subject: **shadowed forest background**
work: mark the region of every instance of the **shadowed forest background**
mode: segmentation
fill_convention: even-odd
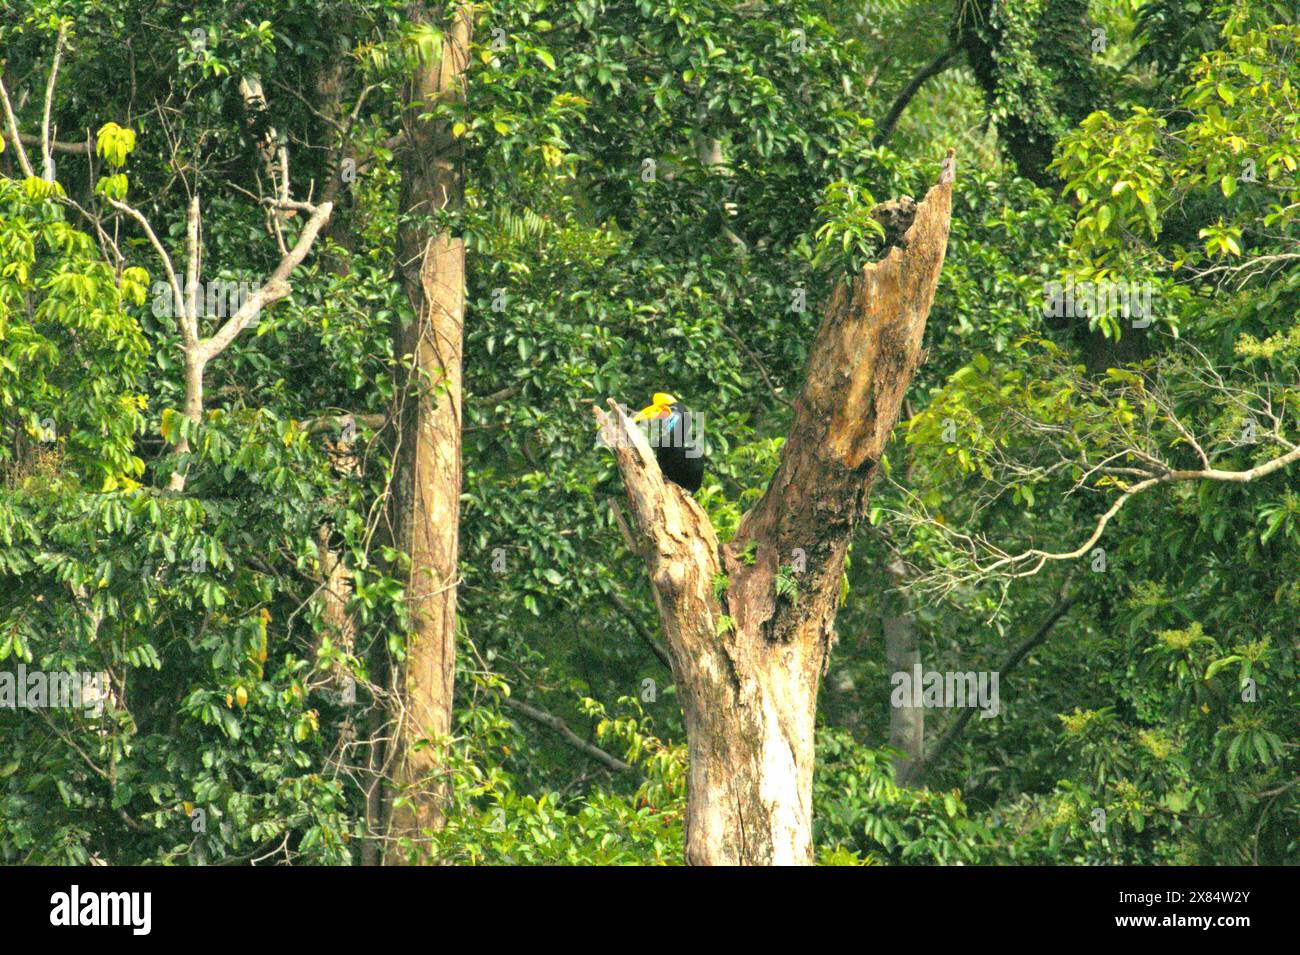
[[[0,0],[0,672],[105,674],[93,707],[16,706],[0,681],[0,862],[15,864],[666,864],[795,860],[827,864],[1297,864],[1300,856],[1300,10],[1264,0],[506,0],[448,4],[379,0]],[[697,501],[722,546],[744,537],[823,366],[809,360],[820,325],[869,264],[923,256],[921,220],[951,198],[921,351],[882,453],[865,461],[841,573],[834,553],[816,711],[810,843],[734,846],[699,820],[688,860],[688,784],[703,787],[699,735],[688,748],[681,648],[624,492],[628,465],[604,445],[591,410],[614,398],[632,412],[667,391],[700,417],[708,457]],[[896,673],[997,674],[996,708],[896,706]],[[721,646],[750,637],[736,589],[766,565],[761,547],[744,547],[713,581],[707,630]],[[799,555],[772,555],[764,594],[774,619],[796,619],[816,603]],[[1105,307],[1090,290],[1119,287],[1147,295],[1145,315]]]

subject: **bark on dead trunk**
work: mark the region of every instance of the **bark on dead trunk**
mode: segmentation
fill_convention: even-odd
[[[687,492],[664,480],[645,437],[611,400],[609,413],[595,409],[604,440],[615,452],[633,513],[641,557],[646,561],[684,707],[689,757],[686,857],[691,864],[804,864],[812,862],[812,785],[816,699],[834,638],[833,627],[845,554],[906,390],[922,357],[922,339],[947,244],[955,162],[950,152],[938,184],[929,191],[899,245],[834,292],[811,349],[804,382],[778,469],[762,499],[743,517],[733,540],[721,547],[705,512]],[[794,580],[797,592],[776,585]]]
[[[422,832],[442,826],[445,788],[438,779],[440,743],[450,734],[455,652],[458,531],[461,478],[461,365],[465,286],[465,257],[463,239],[435,229],[437,214],[459,209],[464,193],[460,148],[447,122],[426,117],[436,104],[463,100],[472,28],[471,7],[461,6],[445,33],[440,56],[419,66],[412,77],[401,165],[398,246],[400,280],[416,320],[405,324],[396,318],[393,329],[394,352],[399,365],[394,430],[396,457],[389,515],[396,548],[411,560],[406,576],[409,629],[406,658],[398,674],[393,767],[398,796],[391,815],[390,836],[418,840]],[[402,862],[405,854],[393,850],[385,861]],[[434,13],[422,8],[420,17],[431,23]],[[421,740],[435,741],[435,745],[415,748]]]

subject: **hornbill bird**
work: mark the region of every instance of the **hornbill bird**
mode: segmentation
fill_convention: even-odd
[[[664,477],[692,493],[700,487],[704,471],[704,449],[701,423],[697,414],[681,406],[675,397],[667,393],[654,393],[651,404],[635,414],[633,421],[650,421],[649,440]]]

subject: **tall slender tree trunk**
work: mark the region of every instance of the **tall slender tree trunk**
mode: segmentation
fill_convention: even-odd
[[[441,743],[450,734],[455,660],[458,529],[461,464],[462,337],[465,296],[465,252],[462,238],[437,229],[438,212],[459,210],[465,190],[460,149],[447,122],[426,117],[436,104],[463,101],[472,29],[471,6],[460,5],[446,29],[440,55],[418,66],[411,77],[401,157],[398,245],[399,278],[415,318],[409,324],[395,318],[392,334],[398,373],[393,433],[396,447],[390,518],[396,548],[411,561],[406,577],[409,624],[406,658],[395,676],[397,708],[391,764],[397,791],[390,818],[389,837],[419,839],[423,831],[442,826],[446,788],[439,779]],[[414,8],[414,18],[437,24],[438,12],[423,4]],[[403,853],[390,850],[385,860],[400,863]],[[416,747],[424,739],[435,745]]]
[[[685,857],[691,864],[804,864],[812,862],[812,783],[817,692],[828,663],[845,555],[910,380],[922,359],[922,337],[947,245],[955,161],[950,153],[940,179],[919,206],[899,245],[835,290],[810,352],[806,376],[778,469],[763,497],[742,519],[733,540],[721,546],[705,512],[688,492],[664,480],[646,439],[611,400],[609,412],[595,410],[605,442],[614,449],[635,520],[640,555],[647,565],[685,711],[689,759]],[[796,582],[797,594],[776,582]]]
[[[908,607],[906,597],[899,593],[881,595],[884,608],[882,624],[888,674],[907,673],[910,677],[922,663],[915,616]],[[899,786],[912,786],[916,768],[924,758],[924,707],[910,702],[891,707],[889,718],[889,745],[903,752],[906,756],[895,764],[895,779]],[[905,573],[901,560],[896,559],[885,568],[892,586],[897,587],[905,580]]]

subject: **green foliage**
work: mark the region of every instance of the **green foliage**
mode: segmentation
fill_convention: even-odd
[[[455,230],[467,246],[459,661],[446,828],[432,837],[440,861],[485,864],[681,864],[687,770],[681,701],[656,653],[655,603],[607,502],[622,493],[611,456],[594,441],[589,407],[670,390],[703,414],[710,458],[699,500],[725,544],[776,470],[811,342],[833,283],[881,253],[875,199],[925,193],[949,144],[960,151],[951,236],[904,422],[882,461],[841,587],[836,646],[820,703],[813,817],[821,864],[1294,863],[1300,854],[1295,735],[1300,497],[1292,466],[1255,482],[1172,481],[1134,497],[1104,528],[1105,572],[1083,557],[1012,580],[971,572],[970,544],[1069,551],[1152,461],[1187,469],[1252,469],[1294,445],[1300,374],[1296,277],[1298,29],[1286,4],[1013,2],[740,3],[696,0],[496,0],[478,4],[465,101],[422,105],[460,152],[469,177],[463,210],[430,210],[425,226]],[[356,863],[363,858],[367,798],[359,777],[391,664],[406,651],[402,557],[383,545],[393,447],[372,423],[392,405],[391,327],[413,317],[394,275],[403,97],[411,70],[436,64],[447,24],[411,25],[397,0],[291,0],[257,15],[218,0],[39,2],[0,25],[8,84],[45,76],[59,28],[69,31],[53,112],[61,142],[93,144],[92,156],[58,152],[55,180],[24,176],[9,145],[0,164],[0,666],[110,674],[114,704],[101,713],[0,711],[0,859],[7,863]],[[154,295],[164,272],[150,241],[108,201],[131,197],[179,264],[192,189],[203,197],[203,279],[263,281],[303,217],[272,218],[249,194],[274,187],[262,146],[269,126],[289,148],[294,190],[333,197],[335,216],[281,300],[206,368],[204,414],[185,416],[179,328]],[[927,669],[996,670],[1052,608],[1071,567],[1072,609],[1004,681],[1001,715],[972,723],[914,787],[896,783],[880,617],[903,608],[919,627]],[[1149,328],[1100,313],[1053,323],[1042,314],[1044,284],[1056,282],[1149,282],[1158,310]],[[871,141],[897,93],[950,42],[962,55],[921,89],[886,149]],[[321,596],[327,548],[350,567],[353,643],[334,629]],[[616,770],[504,702],[512,692],[632,769]],[[772,588],[797,613],[809,600],[805,581],[782,553]],[[1134,357],[1095,362],[1088,336],[1142,347]],[[252,116],[239,87],[250,76],[262,80],[268,112]],[[40,90],[17,106],[24,133],[40,130]],[[957,714],[927,711],[926,739],[937,741]],[[356,703],[339,696],[338,677],[355,680]],[[898,560],[908,580],[883,579]]]
[[[501,714],[485,707],[473,712],[469,745],[457,750],[449,764],[454,796],[446,826],[434,839],[442,860],[467,864],[564,865],[682,864],[686,768],[684,746],[666,744],[654,736],[649,721],[634,699],[621,699],[618,705],[627,715],[611,718],[602,704],[590,699],[579,700],[582,713],[595,722],[595,738],[626,759],[639,781],[635,789],[626,795],[598,789],[576,796],[548,790],[537,796],[521,790],[521,781],[504,766],[502,758],[523,743],[520,730]]]
[[[827,186],[817,210],[818,216],[827,220],[815,233],[817,244],[813,264],[822,265],[831,262],[836,263],[840,272],[855,273],[862,264],[875,258],[879,240],[885,237],[884,226],[870,214],[875,204],[874,198],[849,182],[837,181]]]
[[[827,730],[818,735],[818,771],[814,783],[815,825],[818,843],[838,853],[850,852],[863,859],[890,864],[972,864],[984,861],[989,834],[984,826],[970,816],[958,790],[944,792],[898,786],[894,780],[892,752],[862,747],[845,732]]]
[[[146,279],[142,269],[127,269],[118,276],[99,256],[93,238],[69,225],[58,202],[11,180],[0,179],[0,251],[5,265],[0,272],[0,415],[12,438],[0,446],[0,464],[7,469],[10,487],[22,483],[32,468],[42,469],[46,478],[57,473],[104,491],[134,487],[145,466],[135,452],[136,436],[143,429],[146,400],[141,381],[149,348],[131,308],[142,304]]]

